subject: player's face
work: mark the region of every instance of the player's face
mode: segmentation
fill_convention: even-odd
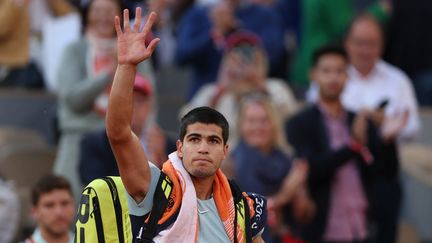
[[[190,175],[196,178],[204,178],[214,176],[228,152],[228,145],[224,143],[222,135],[222,128],[214,124],[205,124],[200,122],[191,124],[187,128],[183,141],[177,140],[177,149],[179,157],[181,157],[183,161],[183,165]]]

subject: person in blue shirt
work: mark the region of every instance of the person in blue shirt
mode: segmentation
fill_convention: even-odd
[[[283,30],[282,21],[279,15],[273,9],[268,8],[241,0],[223,0],[219,4],[212,6],[195,6],[186,13],[179,24],[177,36],[177,47],[175,55],[176,64],[192,66],[193,75],[192,82],[188,90],[187,97],[188,99],[192,98],[196,91],[204,84],[212,82],[216,80],[220,62],[222,57],[225,37],[234,32],[240,30],[245,30],[253,32],[261,38],[269,59],[270,69],[270,74],[279,72],[277,70],[283,69],[284,65],[281,61],[284,55],[283,38]]]

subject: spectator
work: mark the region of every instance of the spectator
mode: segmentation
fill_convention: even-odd
[[[64,175],[70,180],[76,199],[80,194],[82,187],[79,182],[77,169],[79,154],[79,142],[83,133],[103,127],[103,115],[100,115],[100,106],[95,105],[102,92],[107,89],[111,81],[115,66],[115,48],[114,29],[112,26],[112,20],[116,14],[120,14],[120,2],[113,0],[95,0],[87,3],[83,10],[83,21],[85,36],[81,40],[70,45],[65,51],[59,71],[59,117],[60,127],[62,134],[60,140],[59,149],[55,164],[54,172]]]
[[[41,27],[43,20],[46,16],[37,14],[41,12],[41,6],[45,7],[45,14],[49,14],[58,17],[74,11],[74,8],[65,0],[25,0],[21,1],[9,0],[0,1],[0,20],[2,24],[0,28],[0,86],[17,86],[29,88],[40,88],[44,87],[44,80],[41,68],[41,47],[38,45],[42,38]]]
[[[387,151],[385,158],[378,171],[379,177],[374,186],[375,193],[376,213],[378,232],[378,242],[395,242],[396,233],[401,199],[401,189],[399,183],[399,161],[397,147],[397,141],[401,139],[409,139],[414,137],[420,129],[420,121],[416,99],[412,85],[408,77],[399,69],[381,60],[381,56],[383,48],[383,33],[380,25],[371,15],[362,15],[355,19],[349,29],[345,44],[351,63],[348,69],[349,80],[342,97],[343,102],[346,107],[355,111],[367,110],[370,116],[381,129],[382,136],[393,148]]]
[[[281,120],[276,110],[268,97],[260,93],[252,93],[245,96],[241,99],[240,106],[239,124],[240,142],[231,154],[230,158],[224,162],[224,172],[228,175],[234,175],[233,177],[241,188],[248,192],[252,192],[267,196],[272,196],[272,203],[274,208],[281,209],[289,204],[296,195],[304,195],[299,192],[305,189],[305,183],[307,176],[307,164],[303,162],[292,163],[288,153],[289,149],[282,131]],[[268,229],[263,234],[263,239],[267,242],[279,242],[282,232],[285,228],[287,222],[282,217],[280,221],[272,223],[271,238]],[[301,210],[300,207],[292,210],[295,211]]]
[[[73,6],[70,0],[29,0],[30,26],[31,35],[30,44],[30,51],[31,57],[42,74],[45,88],[52,92],[57,92],[57,80],[56,76],[62,55],[67,45],[79,39],[81,23],[78,9]]]
[[[2,0],[0,3],[0,19],[1,23],[0,32],[0,86],[20,86],[38,88],[42,86],[43,82],[42,77],[35,64],[30,61],[30,52],[29,48],[30,44],[30,27],[28,9],[29,1]]]
[[[34,187],[32,191],[32,214],[37,223],[37,227],[31,237],[25,240],[24,243],[43,243],[47,242],[70,243],[74,242],[74,238],[72,233],[70,230],[74,222],[75,208],[71,186],[65,178],[53,175],[47,175],[39,180]]]
[[[79,147],[82,135],[88,132],[98,130],[103,128],[108,96],[116,65],[116,48],[115,30],[113,24],[114,16],[121,14],[121,2],[117,0],[93,0],[87,2],[83,9],[83,16],[84,36],[78,41],[70,45],[65,51],[59,70],[58,80],[59,84],[59,102],[58,111],[61,134],[58,152],[54,167],[54,172],[67,177],[71,184],[76,199],[80,197],[82,188],[78,174],[78,165],[80,153]],[[147,63],[139,67],[141,75],[153,80],[149,67]]]
[[[134,91],[134,114],[132,120],[132,131],[140,137],[141,143],[149,157],[160,169],[162,164],[168,159],[167,154],[175,150],[175,144],[168,139],[157,125],[152,123],[150,116],[152,112],[153,90],[148,80],[141,77],[137,76],[135,80]],[[100,177],[119,174],[115,158],[112,151],[106,134],[105,129],[87,134],[83,138],[81,144],[81,152],[79,166],[79,172],[82,184],[87,185],[93,180]]]
[[[311,75],[311,79],[315,80],[320,88],[319,99],[318,103],[307,108],[287,122],[286,126],[288,139],[298,156],[306,158],[309,163],[309,191],[316,204],[316,214],[313,220],[301,229],[302,236],[309,242],[366,242],[370,236],[368,230],[368,221],[367,214],[370,201],[368,192],[369,188],[368,183],[372,177],[373,169],[380,157],[379,151],[385,148],[371,123],[366,120],[366,116],[360,113],[356,115],[348,111],[343,107],[340,99],[347,77],[346,68],[348,64],[348,59],[344,50],[336,47],[324,47],[315,53]],[[376,159],[371,166],[372,159],[370,151]]]
[[[269,69],[270,73],[280,68],[284,68],[280,61],[283,54],[283,33],[281,21],[278,14],[268,8],[253,4],[243,0],[224,0],[213,6],[195,6],[186,13],[179,24],[177,41],[176,60],[179,65],[190,65],[193,69],[193,79],[187,95],[190,100],[203,84],[215,82],[221,61],[225,37],[236,30],[245,30],[253,32],[259,36],[263,42],[263,46],[267,53],[269,58]]]
[[[346,29],[355,14],[355,10],[359,11],[355,3],[360,1],[352,0],[338,0],[334,1],[318,0],[305,0],[301,2],[301,21],[299,47],[297,55],[293,63],[292,68],[291,76],[290,80],[295,88],[306,89],[309,84],[307,73],[311,65],[312,56],[315,50],[323,45],[341,40]],[[362,11],[366,11],[371,13],[378,17],[383,21],[387,19],[391,5],[389,0],[375,0],[362,8]]]
[[[221,112],[228,120],[232,125],[230,129],[231,137],[229,143],[231,147],[235,147],[238,139],[238,134],[236,125],[238,121],[238,102],[243,94],[253,91],[259,91],[266,92],[276,107],[282,119],[286,119],[297,110],[297,105],[293,94],[287,85],[282,81],[278,79],[271,79],[267,78],[268,60],[257,36],[249,32],[239,32],[233,34],[227,38],[226,48],[216,83],[203,86],[190,102],[183,107],[180,113],[183,115],[193,108],[200,106],[210,106]]]

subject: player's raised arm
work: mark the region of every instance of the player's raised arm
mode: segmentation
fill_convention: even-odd
[[[123,10],[123,29],[121,28],[119,15],[115,17],[115,27],[117,34],[118,60],[118,64],[111,91],[106,119],[106,131],[117,162],[122,180],[128,192],[137,202],[142,200],[145,196],[147,192],[151,177],[148,161],[138,137],[131,131],[131,124],[133,109],[133,89],[137,64],[150,58],[159,40],[158,38],[152,40],[147,47],[145,43],[147,37],[156,18],[156,14],[153,11],[149,16],[142,30],[140,30],[141,18],[141,8],[136,8],[136,21],[131,29],[129,21],[129,14],[128,10]]]

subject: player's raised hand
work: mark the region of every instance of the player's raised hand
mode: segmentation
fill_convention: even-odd
[[[135,22],[132,28],[131,28],[129,20],[129,10],[125,9],[123,12],[123,29],[121,28],[120,23],[120,17],[118,16],[115,17],[115,27],[117,35],[117,42],[118,48],[117,52],[118,62],[119,65],[126,64],[136,65],[141,62],[149,58],[152,54],[157,45],[160,39],[158,38],[153,39],[146,47],[146,40],[156,19],[156,12],[151,12],[148,16],[148,18],[142,30],[140,30],[142,17],[141,14],[142,11],[140,7],[136,7],[136,17]]]

